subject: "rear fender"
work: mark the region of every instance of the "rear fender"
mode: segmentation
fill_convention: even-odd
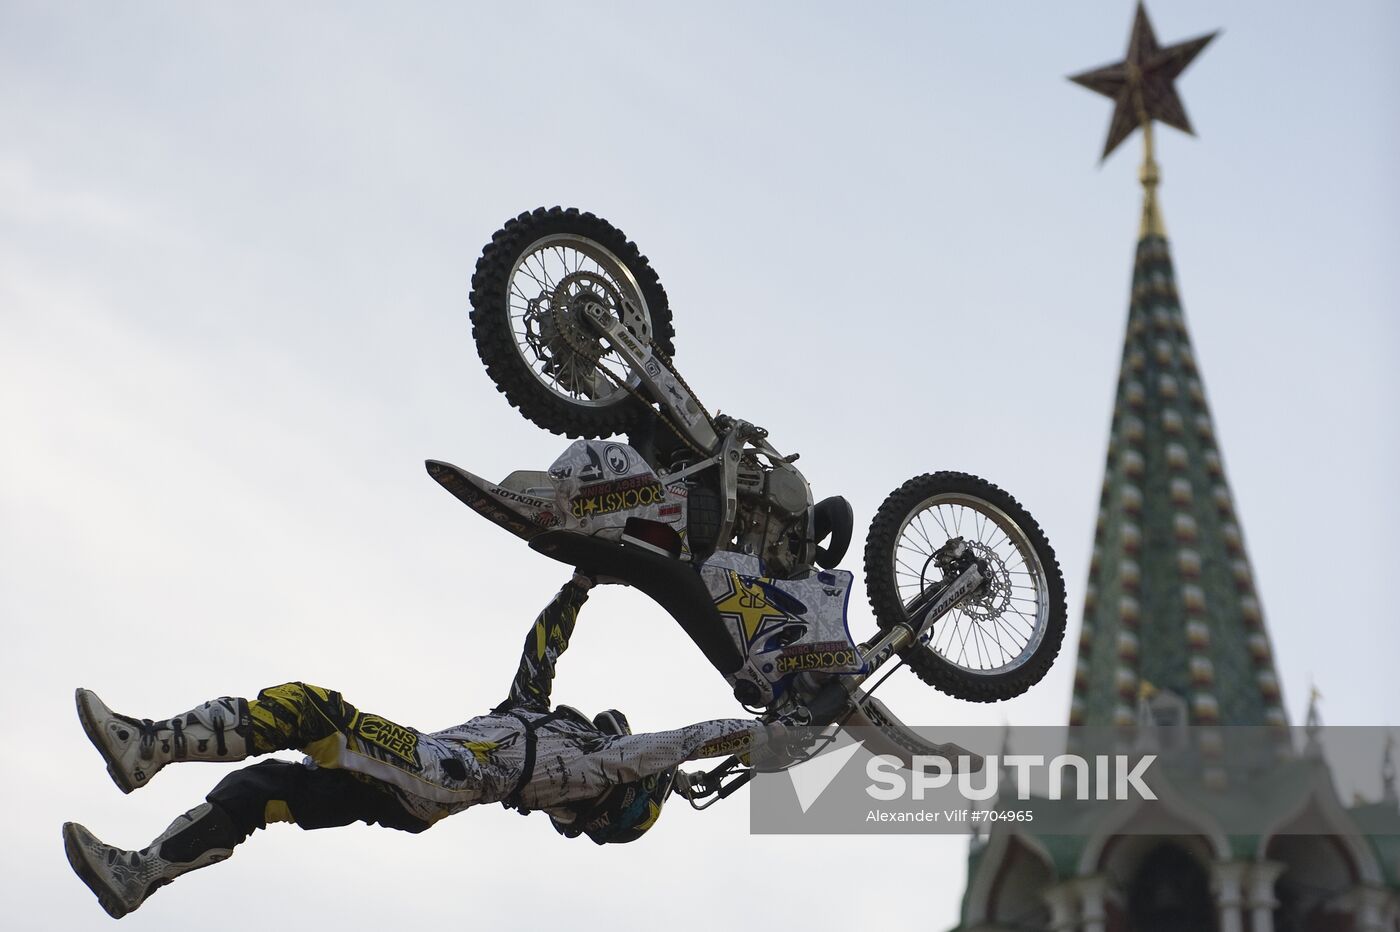
[[[685,551],[687,488],[679,481],[666,486],[636,450],[622,442],[575,441],[547,471],[517,470],[497,484],[447,462],[428,460],[425,465],[432,478],[475,511],[528,542],[546,530],[564,530],[620,541],[629,520],[638,519],[667,525],[680,536]]]
[[[430,476],[454,496],[480,514],[526,541],[531,541],[540,534],[559,525],[561,520],[556,503],[551,499],[516,490],[505,484],[497,485],[449,463],[429,459],[425,465]],[[509,483],[523,474],[514,472],[505,482]]]

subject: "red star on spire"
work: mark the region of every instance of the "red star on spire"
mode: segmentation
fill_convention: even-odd
[[[1070,80],[1114,100],[1115,106],[1102,158],[1106,158],[1136,128],[1153,119],[1193,135],[1192,128],[1173,82],[1219,32],[1214,32],[1164,48],[1160,48],[1144,6],[1139,1],[1124,61],[1071,76]]]

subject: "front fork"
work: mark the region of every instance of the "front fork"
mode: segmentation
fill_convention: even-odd
[[[961,538],[953,538],[934,556],[937,561],[963,567],[950,583],[939,589],[926,590],[914,599],[906,609],[909,620],[895,623],[879,638],[862,650],[867,666],[866,673],[844,678],[852,683],[845,689],[850,694],[894,655],[920,641],[931,626],[986,581],[982,564],[970,558],[970,552]]]
[[[905,607],[909,619],[895,624],[862,650],[867,670],[862,674],[830,676],[818,684],[808,674],[804,684],[813,690],[811,699],[796,710],[793,723],[802,726],[824,726],[843,718],[853,707],[853,698],[860,686],[897,653],[919,642],[929,628],[981,585],[987,577],[959,537],[947,543],[935,556],[940,565],[963,567],[951,582],[938,589],[927,590]],[[709,772],[677,773],[676,793],[685,797],[693,808],[703,809],[728,796],[752,779],[754,771],[741,765],[740,758],[730,757]]]
[[[805,707],[811,725],[823,725],[831,723],[844,715],[860,687],[895,655],[921,641],[929,629],[961,601],[983,584],[986,578],[978,562],[967,560],[962,570],[949,583],[938,589],[927,590],[906,606],[908,619],[894,624],[876,639],[862,646],[861,653],[866,665],[865,671],[861,674],[832,676],[819,684],[809,680],[808,685],[814,689],[814,694]],[[966,549],[960,538],[945,546]]]

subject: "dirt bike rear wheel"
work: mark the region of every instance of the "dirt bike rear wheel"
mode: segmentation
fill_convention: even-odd
[[[1020,695],[1043,678],[1059,651],[1066,628],[1066,604],[1063,578],[1053,551],[1035,520],[1011,495],[987,481],[961,472],[941,472],[914,477],[888,496],[873,518],[863,555],[869,601],[882,629],[907,620],[906,608],[916,596],[943,578],[933,561],[933,553],[953,537],[962,537],[986,569],[987,582],[934,623],[923,641],[905,649],[900,655],[923,681],[956,698],[981,702],[999,701]]]
[[[620,230],[592,214],[557,207],[520,214],[495,234],[476,265],[471,292],[473,339],[490,378],[511,404],[535,424],[552,432],[573,437],[602,437],[629,431],[649,416],[647,406],[633,394],[641,380],[581,316],[585,303],[601,303],[641,342],[669,355],[673,352],[671,314],[664,289],[645,258]]]

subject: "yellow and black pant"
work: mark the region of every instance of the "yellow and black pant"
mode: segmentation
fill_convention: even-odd
[[[424,831],[430,824],[406,812],[390,785],[348,770],[269,760],[242,769],[224,778],[205,798],[227,812],[240,834],[234,844],[273,821],[290,821],[305,829],[335,827],[359,821],[411,832]],[[383,722],[377,716],[364,716],[337,692],[295,682],[264,689],[248,704],[250,724],[249,751],[254,755],[280,750],[301,750],[316,760],[334,752],[346,735],[354,735],[368,719]]]
[[[225,810],[239,831],[235,844],[272,821],[291,821],[305,830],[343,826],[359,821],[416,833],[427,829],[431,824],[414,817],[405,811],[390,788],[379,782],[348,770],[316,768],[279,760],[267,760],[241,769],[225,777],[206,797],[207,801]]]

